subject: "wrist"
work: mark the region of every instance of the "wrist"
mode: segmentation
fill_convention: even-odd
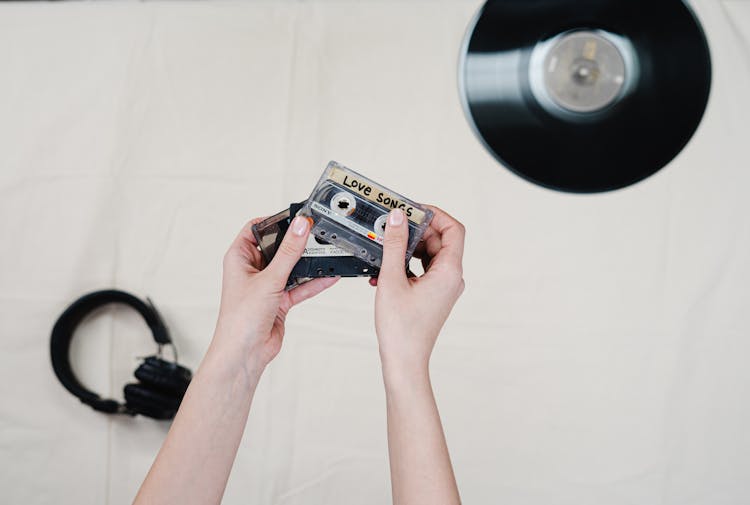
[[[214,333],[214,339],[231,340],[232,342],[250,347],[254,342],[258,340],[258,334],[257,327],[250,322],[247,317],[234,311],[225,311],[220,309]]]
[[[429,360],[390,359],[381,357],[382,371],[386,392],[417,388],[430,387],[429,364]]]
[[[389,379],[417,379],[429,376],[429,363],[431,350],[422,345],[411,336],[405,336],[401,334],[393,334],[386,336],[378,333],[379,352],[384,378]]]
[[[217,328],[203,361],[230,374],[242,373],[251,380],[259,380],[267,364],[262,358],[262,352],[249,343],[254,340],[234,335],[230,332],[221,331]]]

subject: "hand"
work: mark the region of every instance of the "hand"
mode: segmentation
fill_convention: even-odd
[[[437,207],[430,207],[435,216],[413,256],[421,259],[426,273],[420,277],[407,277],[405,266],[405,256],[408,240],[408,226],[404,213],[397,209],[390,213],[386,227],[383,248],[383,258],[379,277],[370,282],[377,287],[375,306],[375,323],[384,369],[394,367],[399,369],[426,370],[437,337],[452,308],[464,289],[462,262],[465,232],[463,225]]]
[[[252,369],[262,370],[280,351],[284,334],[285,318],[291,307],[319,293],[334,284],[339,278],[321,278],[305,283],[290,291],[285,291],[285,286],[292,269],[303,253],[310,230],[310,224],[307,218],[297,217],[292,222],[272,261],[264,269],[264,261],[251,230],[252,225],[257,224],[262,218],[254,219],[245,225],[225,255],[223,262],[223,274],[221,303],[215,339],[228,339],[241,345],[242,350],[246,352]]]
[[[283,339],[285,317],[291,307],[320,292],[336,282],[336,278],[316,279],[288,292],[284,288],[290,272],[303,253],[310,227],[307,218],[295,218],[272,261],[265,267],[250,227],[261,219],[247,223],[224,256],[223,280],[220,311],[215,336],[187,391],[165,441],[135,500],[136,504],[166,503],[195,504],[220,503],[247,421],[254,394],[264,368],[279,352]]]

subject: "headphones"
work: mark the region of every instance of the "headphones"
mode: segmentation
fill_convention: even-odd
[[[117,290],[101,290],[82,296],[66,309],[54,325],[51,336],[50,347],[52,366],[57,377],[64,387],[83,402],[98,411],[111,414],[115,413],[133,415],[139,414],[159,420],[172,419],[175,415],[192,377],[191,371],[177,363],[177,353],[164,322],[149,298],[146,303],[131,294]],[[157,354],[144,359],[134,373],[139,382],[128,384],[124,387],[125,404],[122,404],[113,399],[105,399],[84,387],[74,375],[69,358],[70,343],[75,329],[86,316],[99,307],[113,303],[127,305],[136,310],[145,320],[151,330],[158,349]],[[174,361],[162,360],[162,350],[164,346],[171,346],[174,354]]]

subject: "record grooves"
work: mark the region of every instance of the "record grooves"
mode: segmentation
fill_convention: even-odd
[[[625,187],[648,177],[669,163],[685,146],[697,128],[707,104],[711,78],[710,54],[702,29],[690,9],[680,0],[647,1],[643,0],[490,0],[483,7],[466,37],[458,76],[465,112],[479,138],[502,164],[530,181],[549,188],[571,192],[601,192]]]

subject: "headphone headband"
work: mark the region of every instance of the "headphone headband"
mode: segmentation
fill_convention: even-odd
[[[96,309],[104,305],[115,303],[127,305],[136,310],[144,319],[151,330],[154,340],[160,347],[172,343],[167,329],[158,312],[149,299],[147,304],[131,294],[117,290],[101,290],[83,296],[71,304],[63,313],[53,327],[50,344],[51,359],[54,371],[57,377],[66,389],[86,404],[98,411],[109,413],[123,413],[128,412],[126,406],[112,399],[103,399],[97,394],[83,386],[74,374],[70,363],[69,354],[72,337],[76,328],[87,315]]]

